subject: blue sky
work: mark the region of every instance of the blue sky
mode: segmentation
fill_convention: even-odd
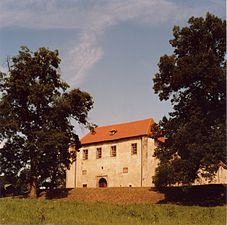
[[[90,120],[98,125],[104,125],[138,120],[153,117],[157,122],[172,109],[168,102],[160,102],[158,96],[154,94],[152,79],[158,70],[157,65],[162,54],[171,54],[173,50],[168,42],[172,37],[172,29],[174,25],[186,26],[189,16],[204,16],[208,11],[224,19],[226,7],[224,0],[114,0],[6,0],[0,0],[0,69],[5,70],[5,57],[16,55],[21,45],[25,45],[34,51],[43,46],[59,50],[62,61],[61,65],[62,77],[74,88],[79,87],[83,90],[88,92],[94,97],[94,108],[89,114]],[[77,132],[82,137],[87,131],[81,127],[76,126]]]

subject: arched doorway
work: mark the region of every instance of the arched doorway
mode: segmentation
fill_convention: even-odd
[[[107,187],[107,180],[104,178],[100,178],[99,181],[99,187]]]

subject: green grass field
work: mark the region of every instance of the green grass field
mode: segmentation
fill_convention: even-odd
[[[103,203],[89,203],[65,200],[41,200],[15,199],[4,198],[0,200],[0,224],[167,224],[213,224],[226,224],[226,209],[224,206],[210,207],[184,206],[174,205],[168,204],[164,205],[156,204],[136,204],[122,205]]]

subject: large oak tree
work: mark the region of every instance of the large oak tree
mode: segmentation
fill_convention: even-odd
[[[160,161],[154,180],[156,186],[164,186],[178,183],[189,184],[193,182],[197,179],[199,174],[211,180],[218,168],[220,162],[225,162],[226,150],[225,151],[226,137],[225,125],[226,117],[226,59],[226,22],[212,14],[208,13],[205,18],[199,17],[200,18],[191,17],[188,22],[188,26],[181,28],[178,26],[173,27],[173,38],[170,43],[174,49],[174,54],[161,56],[159,64],[159,71],[153,80],[155,93],[159,95],[159,100],[170,100],[173,106],[173,112],[169,113],[169,116],[162,119],[157,126],[153,128],[154,133],[154,137],[165,136],[166,139],[164,143],[159,142],[159,147],[155,150],[155,155]]]
[[[0,150],[1,174],[10,177],[14,177],[21,173],[23,169],[28,171],[30,183],[30,197],[36,197],[37,193],[37,184],[49,179],[51,187],[58,186],[64,179],[64,170],[70,166],[71,159],[75,159],[75,154],[68,151],[69,144],[74,144],[76,148],[80,147],[79,138],[74,132],[71,122],[75,120],[79,123],[85,126],[89,126],[88,116],[88,112],[93,106],[93,102],[92,98],[89,94],[78,89],[70,89],[68,92],[69,85],[60,78],[60,68],[59,70],[60,59],[57,51],[52,51],[46,48],[41,48],[33,53],[26,47],[22,47],[17,56],[13,57],[7,74],[1,73],[0,78],[0,141],[6,141],[4,145]]]

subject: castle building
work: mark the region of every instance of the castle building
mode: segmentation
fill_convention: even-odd
[[[154,123],[153,119],[148,119],[132,122],[98,127],[84,136],[81,140],[82,146],[77,153],[76,160],[66,172],[66,188],[85,187],[153,187],[152,177],[155,175],[155,170],[159,161],[153,156],[156,145],[155,140],[151,138],[151,127]],[[227,184],[227,166],[220,165],[220,167],[212,183],[218,183]],[[199,185],[210,183],[201,177],[193,183]]]
[[[151,137],[151,127],[154,122],[152,118],[133,122],[98,127],[81,139],[82,146],[77,154],[77,159],[71,166],[70,170],[67,171],[66,180],[66,188],[83,187],[150,187],[153,185],[152,180],[152,175],[153,177],[157,166],[157,159],[153,157],[155,146],[155,142]]]

